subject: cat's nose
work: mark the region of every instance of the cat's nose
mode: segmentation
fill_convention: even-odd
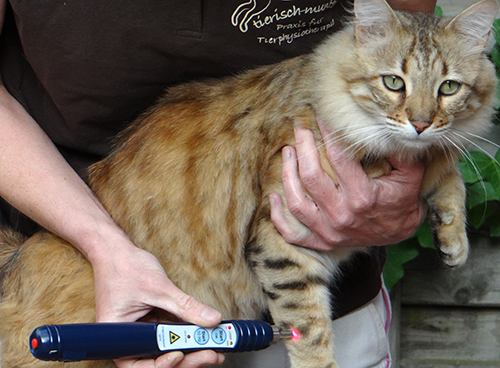
[[[418,134],[420,134],[424,131],[432,124],[431,122],[423,121],[411,121],[411,123],[414,127]]]

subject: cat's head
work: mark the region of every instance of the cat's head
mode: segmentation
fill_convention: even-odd
[[[343,97],[334,92],[328,98],[333,100],[324,104],[325,109],[342,110],[334,119],[338,120],[343,117],[345,126],[341,132],[351,144],[355,143],[357,147],[384,154],[395,150],[406,151],[409,155],[427,151],[431,147],[461,147],[474,135],[483,133],[490,125],[495,103],[496,79],[494,68],[486,55],[488,36],[498,9],[498,3],[493,0],[487,0],[477,3],[453,18],[446,18],[418,13],[395,12],[382,0],[355,0],[355,19],[351,30],[340,36],[336,44],[351,47],[341,59],[335,67],[338,81],[337,88],[342,91]],[[325,54],[326,47],[319,55]]]

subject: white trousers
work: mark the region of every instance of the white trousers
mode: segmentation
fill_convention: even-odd
[[[391,316],[391,308],[387,291],[383,289],[373,301],[365,306],[347,315],[332,322],[335,339],[335,349],[338,362],[340,368],[389,368],[391,364],[387,331]],[[223,368],[288,368],[289,364],[286,350],[283,343],[279,343],[261,351],[246,353],[227,353]]]

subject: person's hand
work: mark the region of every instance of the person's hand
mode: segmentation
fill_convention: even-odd
[[[221,365],[225,357],[221,353],[218,354],[213,351],[207,350],[187,354],[185,355],[181,352],[177,351],[162,355],[155,360],[149,359],[138,360],[136,359],[123,359],[115,360],[115,362],[119,368],[125,367],[130,368],[195,368],[214,364]]]
[[[327,156],[338,180],[338,185],[322,169],[312,132],[302,128],[296,128],[296,151],[291,147],[283,148],[282,177],[286,201],[291,214],[309,229],[305,234],[294,229],[284,215],[282,199],[277,193],[270,194],[271,208],[271,218],[274,225],[288,243],[325,251],[343,247],[353,247],[391,244],[406,239],[414,233],[425,217],[427,205],[419,197],[420,186],[424,171],[424,165],[419,162],[404,162],[392,157],[387,158],[394,170],[388,175],[370,179],[364,172],[359,162],[355,161],[332,140],[326,140]],[[320,124],[324,138],[328,134]],[[305,195],[305,188],[312,199]]]
[[[112,252],[113,255],[93,263],[96,289],[96,316],[97,322],[133,322],[145,316],[155,307],[165,310],[181,320],[208,327],[218,324],[221,320],[220,313],[206,306],[177,288],[168,278],[158,259],[148,252],[136,247],[123,235],[122,241],[129,244],[122,245],[119,251]],[[213,351],[202,351],[184,355],[180,352],[172,352],[161,356],[156,359],[119,359],[114,361],[119,368],[167,368],[176,367],[191,368],[214,364],[222,364],[224,355]]]

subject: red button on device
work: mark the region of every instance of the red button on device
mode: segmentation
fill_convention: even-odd
[[[34,338],[31,341],[31,346],[33,349],[37,349],[38,347],[38,339]]]

